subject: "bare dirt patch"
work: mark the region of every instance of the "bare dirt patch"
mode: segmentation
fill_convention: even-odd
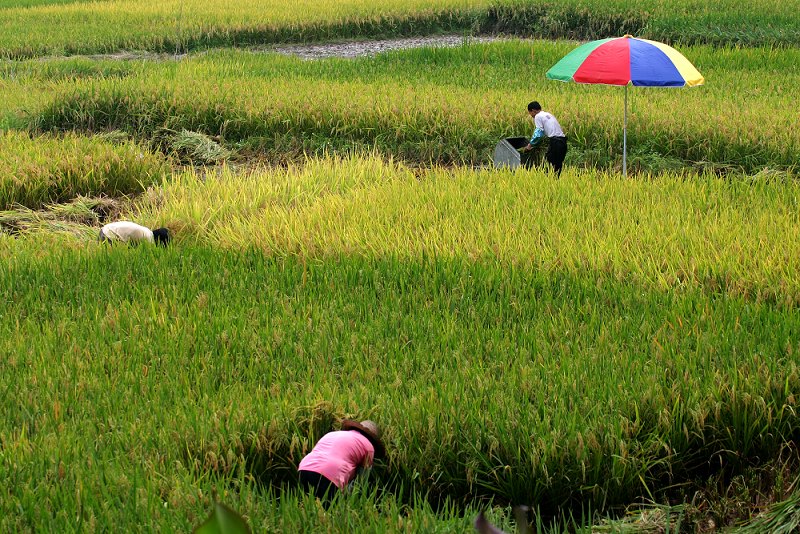
[[[455,47],[467,44],[492,42],[501,39],[496,37],[468,37],[457,35],[390,39],[384,40],[353,41],[334,43],[327,43],[308,45],[285,45],[261,49],[263,51],[268,51],[297,56],[309,60],[335,57],[344,58],[354,58],[364,56],[373,56],[385,52],[403,49],[425,47]]]
[[[404,49],[426,47],[455,47],[467,44],[488,43],[504,39],[503,37],[483,36],[446,35],[442,36],[417,37],[376,40],[347,41],[311,44],[271,45],[240,49],[258,53],[272,52],[300,57],[309,60],[331,58],[353,58],[365,56],[372,56],[385,52]],[[60,59],[84,58],[94,60],[139,61],[178,61],[208,53],[211,49],[202,51],[174,53],[126,50],[105,54],[94,54],[62,56],[47,56],[37,57],[38,61],[50,61]]]

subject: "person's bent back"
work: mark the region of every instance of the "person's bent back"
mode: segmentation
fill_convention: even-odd
[[[373,464],[374,454],[374,448],[367,438],[357,432],[349,431],[335,431],[324,435],[318,442],[310,454],[301,461],[299,467],[300,471],[312,471],[324,476],[341,490],[345,488],[359,467],[368,467]]]
[[[381,457],[386,453],[380,438],[380,433],[375,423],[368,420],[358,422],[347,420],[342,425],[343,430],[330,432],[321,437],[309,454],[302,459],[298,467],[301,485],[314,492],[318,498],[330,497],[334,487],[341,491],[345,490],[350,482],[355,478],[359,470],[371,467],[376,456]]]
[[[144,242],[155,243],[166,247],[170,239],[168,228],[163,228],[151,229],[129,221],[117,221],[105,225],[101,228],[99,238],[101,242],[120,242],[134,244]]]

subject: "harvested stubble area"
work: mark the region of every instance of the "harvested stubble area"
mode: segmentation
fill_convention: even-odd
[[[480,507],[509,533],[514,527],[510,505],[529,504],[537,532],[705,531],[738,524],[783,501],[750,526],[750,532],[790,531],[796,523],[800,327],[800,186],[796,178],[800,149],[794,99],[800,84],[797,13],[791,2],[654,2],[542,3],[412,0],[290,3],[169,2],[0,0],[0,43],[0,56],[15,57],[76,52],[117,56],[0,61],[0,391],[0,531],[186,531],[203,521],[215,500],[231,505],[257,532],[468,532]],[[630,105],[628,179],[620,178],[622,90],[545,81],[543,73],[576,43],[512,40],[386,53],[373,57],[308,61],[262,51],[284,42],[363,36],[406,36],[453,29],[577,39],[627,32],[672,42],[706,75],[707,86],[691,89],[632,89]],[[296,464],[318,439],[345,418],[374,418],[384,427],[388,456],[354,492],[326,509],[295,490]],[[570,135],[570,155],[560,181],[540,170],[482,171],[498,138],[531,133],[524,105],[535,97],[556,114]],[[173,230],[171,247],[105,247],[96,241],[99,224],[118,217]],[[171,53],[225,44],[262,49]]]

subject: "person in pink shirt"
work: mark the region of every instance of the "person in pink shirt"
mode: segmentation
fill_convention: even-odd
[[[369,420],[358,422],[346,419],[342,424],[342,430],[327,433],[318,441],[310,453],[303,458],[298,466],[300,484],[321,499],[330,498],[334,493],[334,488],[344,491],[360,470],[371,467],[375,458],[385,457],[385,448],[380,439],[380,432],[376,424]]]

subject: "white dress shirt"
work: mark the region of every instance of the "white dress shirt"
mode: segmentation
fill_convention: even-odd
[[[555,117],[547,111],[541,111],[534,117],[535,126],[542,129],[546,137],[550,138],[555,137],[564,137],[565,135],[560,125]]]

